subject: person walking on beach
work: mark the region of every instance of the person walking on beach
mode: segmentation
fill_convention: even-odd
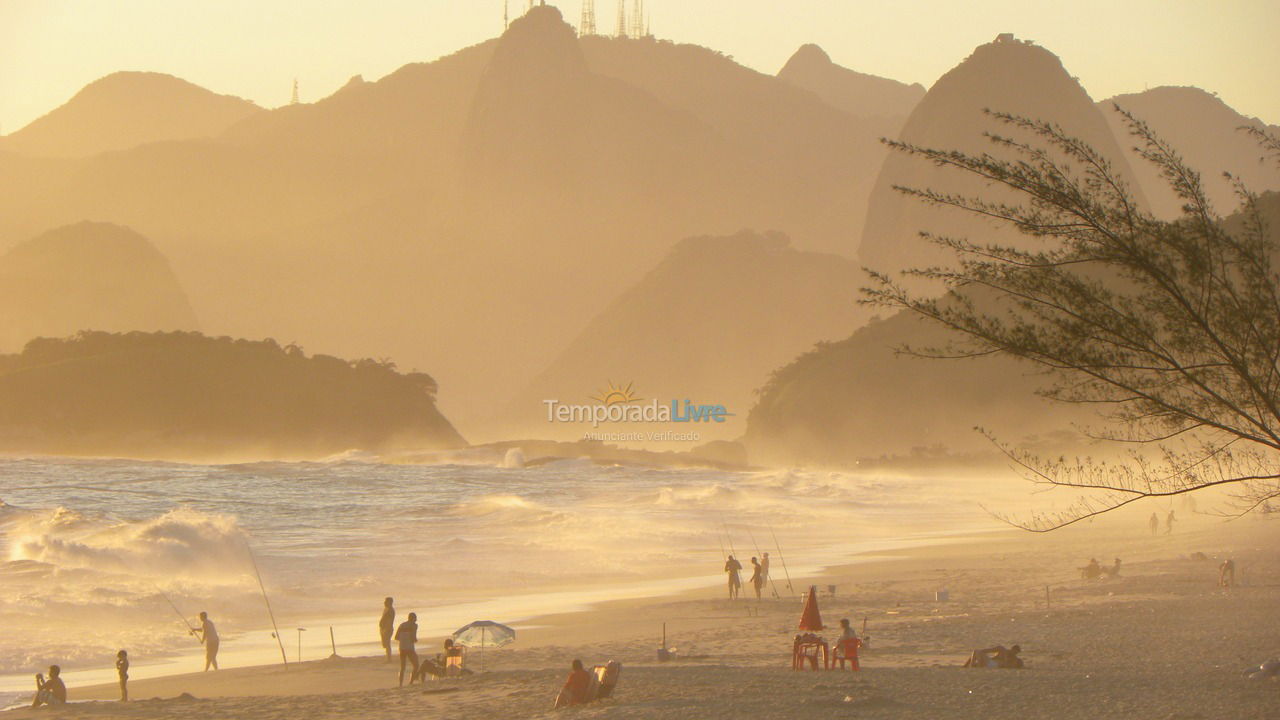
[[[753,574],[750,579],[750,583],[752,584],[757,600],[761,599],[762,589],[764,585],[764,577],[761,563],[756,557],[752,557],[751,562],[753,566]]]
[[[386,597],[384,601],[384,606],[379,623],[379,633],[382,646],[386,654],[386,662],[390,663],[392,659],[391,650],[391,641],[395,627],[394,623],[395,615],[395,611],[392,597]]]
[[[1166,520],[1166,529],[1165,534],[1167,535],[1171,534],[1173,525],[1175,518],[1174,512],[1171,508],[1167,515]]]
[[[415,647],[416,643],[418,627],[416,621],[416,613],[410,612],[405,622],[400,625],[395,634],[395,638],[398,642],[400,662],[399,677],[399,685],[403,688],[406,662],[411,663],[410,684],[419,671],[419,662]]]
[[[217,657],[220,641],[215,625],[208,617],[207,612],[201,610],[199,617],[201,624],[200,628],[193,631],[205,646],[206,661],[204,671],[208,671],[211,666],[214,671],[218,670]]]
[[[49,676],[47,681],[42,673],[35,676],[37,689],[31,707],[63,705],[67,702],[67,690],[60,676],[60,666],[55,664],[48,668]]]
[[[725,565],[724,571],[728,574],[728,590],[730,599],[734,599],[739,596],[742,583],[741,582],[740,573],[742,566],[733,555],[729,555]]]
[[[1153,536],[1158,535],[1159,524],[1160,524],[1158,516],[1154,511],[1150,517],[1149,524],[1150,529]]]
[[[116,667],[118,675],[118,680],[121,693],[121,702],[128,702],[128,697],[127,684],[128,678],[129,662],[126,650],[122,649],[117,653]]]
[[[1219,567],[1220,572],[1219,583],[1220,587],[1229,588],[1233,587],[1235,582],[1235,565],[1234,560],[1229,558],[1222,563]]]

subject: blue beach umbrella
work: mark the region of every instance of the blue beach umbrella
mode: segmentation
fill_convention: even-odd
[[[480,648],[481,671],[484,669],[484,647],[502,647],[514,641],[516,636],[516,631],[510,627],[493,621],[484,620],[470,623],[451,634],[455,643],[470,648]]]

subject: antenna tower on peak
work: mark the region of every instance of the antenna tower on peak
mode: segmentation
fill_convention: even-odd
[[[579,36],[597,35],[596,18],[596,14],[594,4],[594,0],[583,0],[582,12],[579,30]]]

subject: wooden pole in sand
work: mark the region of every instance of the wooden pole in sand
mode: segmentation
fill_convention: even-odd
[[[336,642],[334,636],[333,626],[329,626],[329,630],[331,639],[332,657],[336,658],[338,656],[336,652]]]
[[[1051,606],[1050,589],[1048,585],[1045,585],[1046,611],[1050,610]]]

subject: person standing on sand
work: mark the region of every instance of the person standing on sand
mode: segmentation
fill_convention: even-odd
[[[398,642],[400,662],[399,679],[399,685],[403,688],[406,662],[411,662],[411,684],[419,669],[419,662],[415,647],[418,627],[416,621],[416,613],[410,612],[405,622],[400,625],[395,634],[395,638]]]
[[[1234,586],[1235,578],[1235,565],[1234,560],[1229,558],[1222,563],[1219,568],[1220,572],[1219,585],[1225,588],[1230,588]]]
[[[756,557],[752,557],[751,562],[753,566],[753,574],[750,579],[750,583],[752,584],[757,600],[761,600],[761,594],[764,583],[764,577],[761,564]]]
[[[384,601],[384,606],[379,623],[379,633],[382,646],[386,654],[386,662],[390,663],[392,659],[391,652],[391,641],[395,627],[394,623],[395,615],[395,611],[392,597],[386,597]]]
[[[1154,536],[1158,534],[1159,524],[1160,524],[1158,516],[1154,511],[1149,520],[1149,525],[1151,533]]]
[[[128,697],[127,684],[128,678],[129,662],[126,650],[122,649],[117,654],[116,666],[121,694],[121,702],[128,702]]]
[[[1171,508],[1167,515],[1166,520],[1166,530],[1165,534],[1167,535],[1171,534],[1173,525],[1175,518],[1174,512]]]
[[[725,565],[724,571],[728,574],[728,590],[730,599],[734,599],[739,596],[742,583],[741,582],[740,573],[742,566],[733,555],[729,555]]]
[[[42,674],[37,673],[35,677],[37,691],[32,703],[31,707],[62,705],[67,703],[67,690],[60,676],[60,665],[51,665],[48,670],[50,677],[46,680]]]
[[[220,644],[220,640],[215,625],[208,617],[207,612],[202,611],[198,614],[202,626],[197,630],[193,630],[205,646],[206,660],[204,671],[208,671],[211,666],[214,671],[218,670],[217,655]]]

